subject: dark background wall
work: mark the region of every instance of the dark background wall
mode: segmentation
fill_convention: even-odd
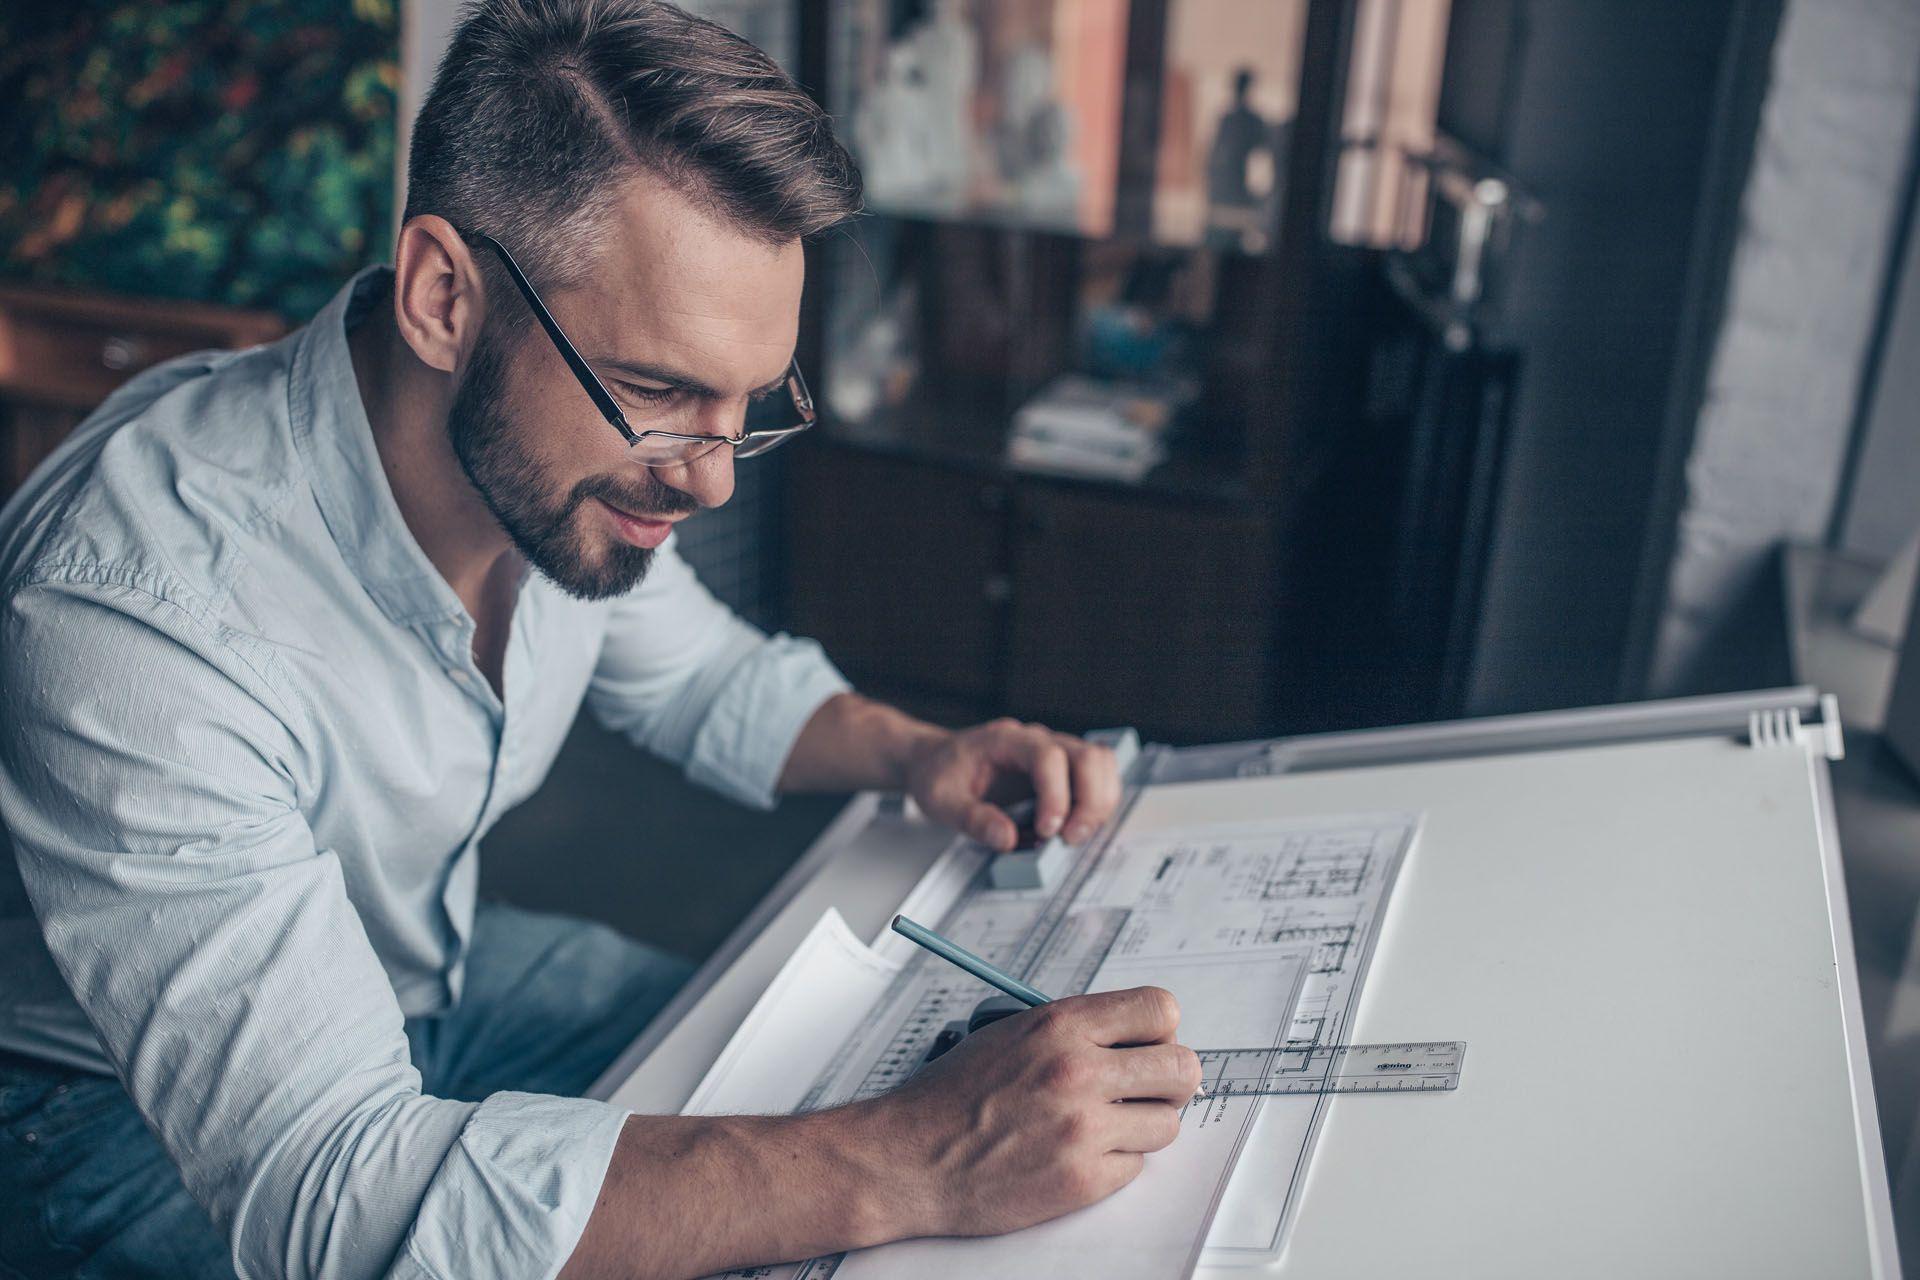
[[[1543,202],[1547,215],[1522,236],[1512,269],[1505,323],[1522,346],[1524,362],[1468,706],[1479,713],[1612,701],[1629,680],[1627,643],[1642,544],[1653,516],[1663,450],[1675,424],[1669,410],[1687,325],[1702,320],[1690,283],[1700,255],[1725,252],[1710,233],[1714,212],[1702,205],[1726,195],[1709,184],[1716,138],[1723,124],[1722,79],[1738,71],[1730,36],[1751,7],[1734,0],[1619,0],[1456,0],[1440,112],[1440,125],[1508,169]]]

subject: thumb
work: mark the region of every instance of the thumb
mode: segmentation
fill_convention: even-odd
[[[981,800],[970,805],[963,814],[959,825],[967,835],[992,849],[1004,852],[1012,849],[1017,839],[1017,830],[1014,823],[1001,808]]]

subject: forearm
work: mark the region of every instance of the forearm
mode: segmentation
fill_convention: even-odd
[[[696,1277],[741,1265],[796,1260],[872,1245],[914,1233],[911,1202],[897,1168],[889,1168],[879,1120],[870,1107],[858,1105],[798,1116],[725,1117],[632,1116],[627,1120],[589,1223],[562,1274],[563,1280]]]
[[[910,716],[894,708],[853,693],[840,693],[824,702],[808,721],[792,748],[782,772],[779,787],[782,792],[824,791],[897,790],[906,786],[908,767],[916,754],[949,737],[949,731]]]

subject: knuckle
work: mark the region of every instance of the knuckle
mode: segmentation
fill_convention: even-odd
[[[1175,1046],[1180,1080],[1183,1089],[1189,1092],[1199,1089],[1204,1074],[1202,1065],[1196,1053],[1186,1046]]]
[[[1064,1093],[1077,1092],[1088,1080],[1088,1069],[1082,1057],[1072,1054],[1062,1054],[1047,1061],[1041,1069],[1043,1087]]]
[[[1159,1150],[1171,1145],[1179,1135],[1181,1124],[1180,1115],[1177,1109],[1169,1106],[1164,1109],[1158,1121],[1153,1135],[1154,1149]]]
[[[986,727],[990,729],[1003,732],[1017,730],[1021,727],[1019,721],[1009,716],[1000,716],[989,722]]]
[[[1032,1009],[1028,1015],[1036,1033],[1051,1037],[1057,1037],[1071,1032],[1076,1016],[1072,998],[1056,1000]]]
[[[971,797],[967,794],[964,782],[944,772],[933,777],[927,787],[927,798],[932,804],[958,807],[971,803]]]
[[[1159,1025],[1171,1028],[1177,1026],[1180,1015],[1179,1005],[1173,994],[1165,988],[1150,986],[1141,988],[1148,1015]]]
[[[1092,1136],[1093,1124],[1085,1111],[1076,1109],[1065,1112],[1060,1118],[1057,1125],[1057,1135],[1059,1143],[1066,1148],[1079,1147]]]

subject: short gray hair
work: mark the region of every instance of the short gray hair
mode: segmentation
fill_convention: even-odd
[[[862,188],[858,168],[833,133],[828,115],[765,53],[727,29],[659,0],[476,0],[466,6],[416,122],[410,146],[405,218],[435,213],[464,230],[486,232],[508,245],[527,272],[549,288],[575,283],[591,259],[590,239],[614,206],[621,181],[642,174],[655,174],[749,235],[776,244],[816,235],[859,212]]]

